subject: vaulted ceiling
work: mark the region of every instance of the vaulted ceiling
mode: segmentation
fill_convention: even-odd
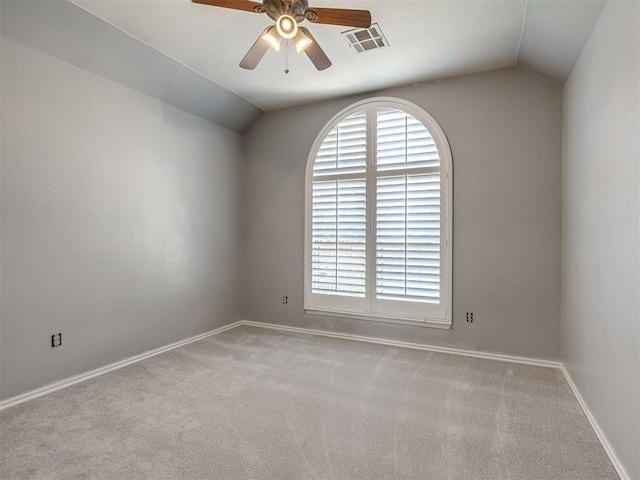
[[[254,71],[243,70],[237,65],[264,28],[274,22],[265,15],[194,4],[189,0],[160,1],[156,0],[70,0],[74,3],[187,66],[211,80],[266,110],[315,101],[337,96],[479,72],[519,64],[558,84],[564,83],[600,13],[603,1],[495,0],[460,1],[456,0],[310,0],[311,6],[368,9],[388,40],[390,47],[358,54],[341,34],[350,27],[313,24],[307,26],[333,62],[333,67],[318,73],[305,55],[297,54],[289,47],[289,73],[285,74],[285,51],[270,51]]]
[[[259,112],[402,85],[431,81],[517,65],[561,86],[565,82],[598,18],[605,0],[309,0],[312,6],[367,9],[386,37],[390,47],[358,54],[342,35],[349,27],[314,24],[306,25],[333,62],[329,69],[318,72],[304,54],[296,54],[291,46],[288,52],[270,50],[255,70],[242,70],[238,64],[259,35],[272,21],[265,15],[194,4],[189,0],[2,0],[3,21],[2,34],[62,57],[73,63],[173,104],[237,131],[243,131]],[[233,106],[245,111],[236,123],[198,111],[215,99],[217,108]],[[163,80],[170,72],[173,81]],[[284,72],[287,61],[289,73]]]

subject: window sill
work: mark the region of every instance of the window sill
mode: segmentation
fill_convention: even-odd
[[[305,308],[305,313],[312,315],[335,317],[351,319],[366,320],[384,323],[388,323],[442,329],[451,329],[451,323],[444,320],[438,320],[423,318],[397,318],[386,315],[375,314],[357,313],[342,311],[321,310],[310,308]]]

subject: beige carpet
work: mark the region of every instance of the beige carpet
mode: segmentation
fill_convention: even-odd
[[[5,479],[414,479],[618,479],[615,472],[561,373],[557,370],[249,327],[240,327],[1,412],[0,478]]]

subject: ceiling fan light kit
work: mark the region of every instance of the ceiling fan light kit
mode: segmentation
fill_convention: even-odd
[[[356,10],[329,8],[312,8],[308,6],[308,0],[265,0],[261,3],[248,0],[192,0],[193,3],[226,8],[256,13],[260,14],[265,13],[275,22],[275,26],[267,27],[259,37],[240,63],[240,67],[251,70],[255,68],[270,47],[279,52],[282,39],[288,40],[292,38],[297,52],[304,52],[318,70],[323,70],[331,66],[331,62],[308,30],[298,24],[306,20],[312,23],[369,28],[371,24],[371,13],[366,10]]]
[[[281,40],[280,36],[279,36],[275,26],[272,26],[267,28],[266,32],[260,37],[265,41],[275,50],[278,51],[280,50]]]
[[[298,32],[294,38],[294,42],[297,54],[301,52],[311,45],[312,41],[309,37],[305,35],[303,31],[299,28]]]

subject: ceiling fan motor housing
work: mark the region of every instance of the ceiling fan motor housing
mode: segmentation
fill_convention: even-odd
[[[265,13],[276,22],[282,15],[288,15],[294,18],[297,23],[302,22],[306,18],[305,13],[308,7],[308,0],[263,0],[263,4],[266,9]]]

